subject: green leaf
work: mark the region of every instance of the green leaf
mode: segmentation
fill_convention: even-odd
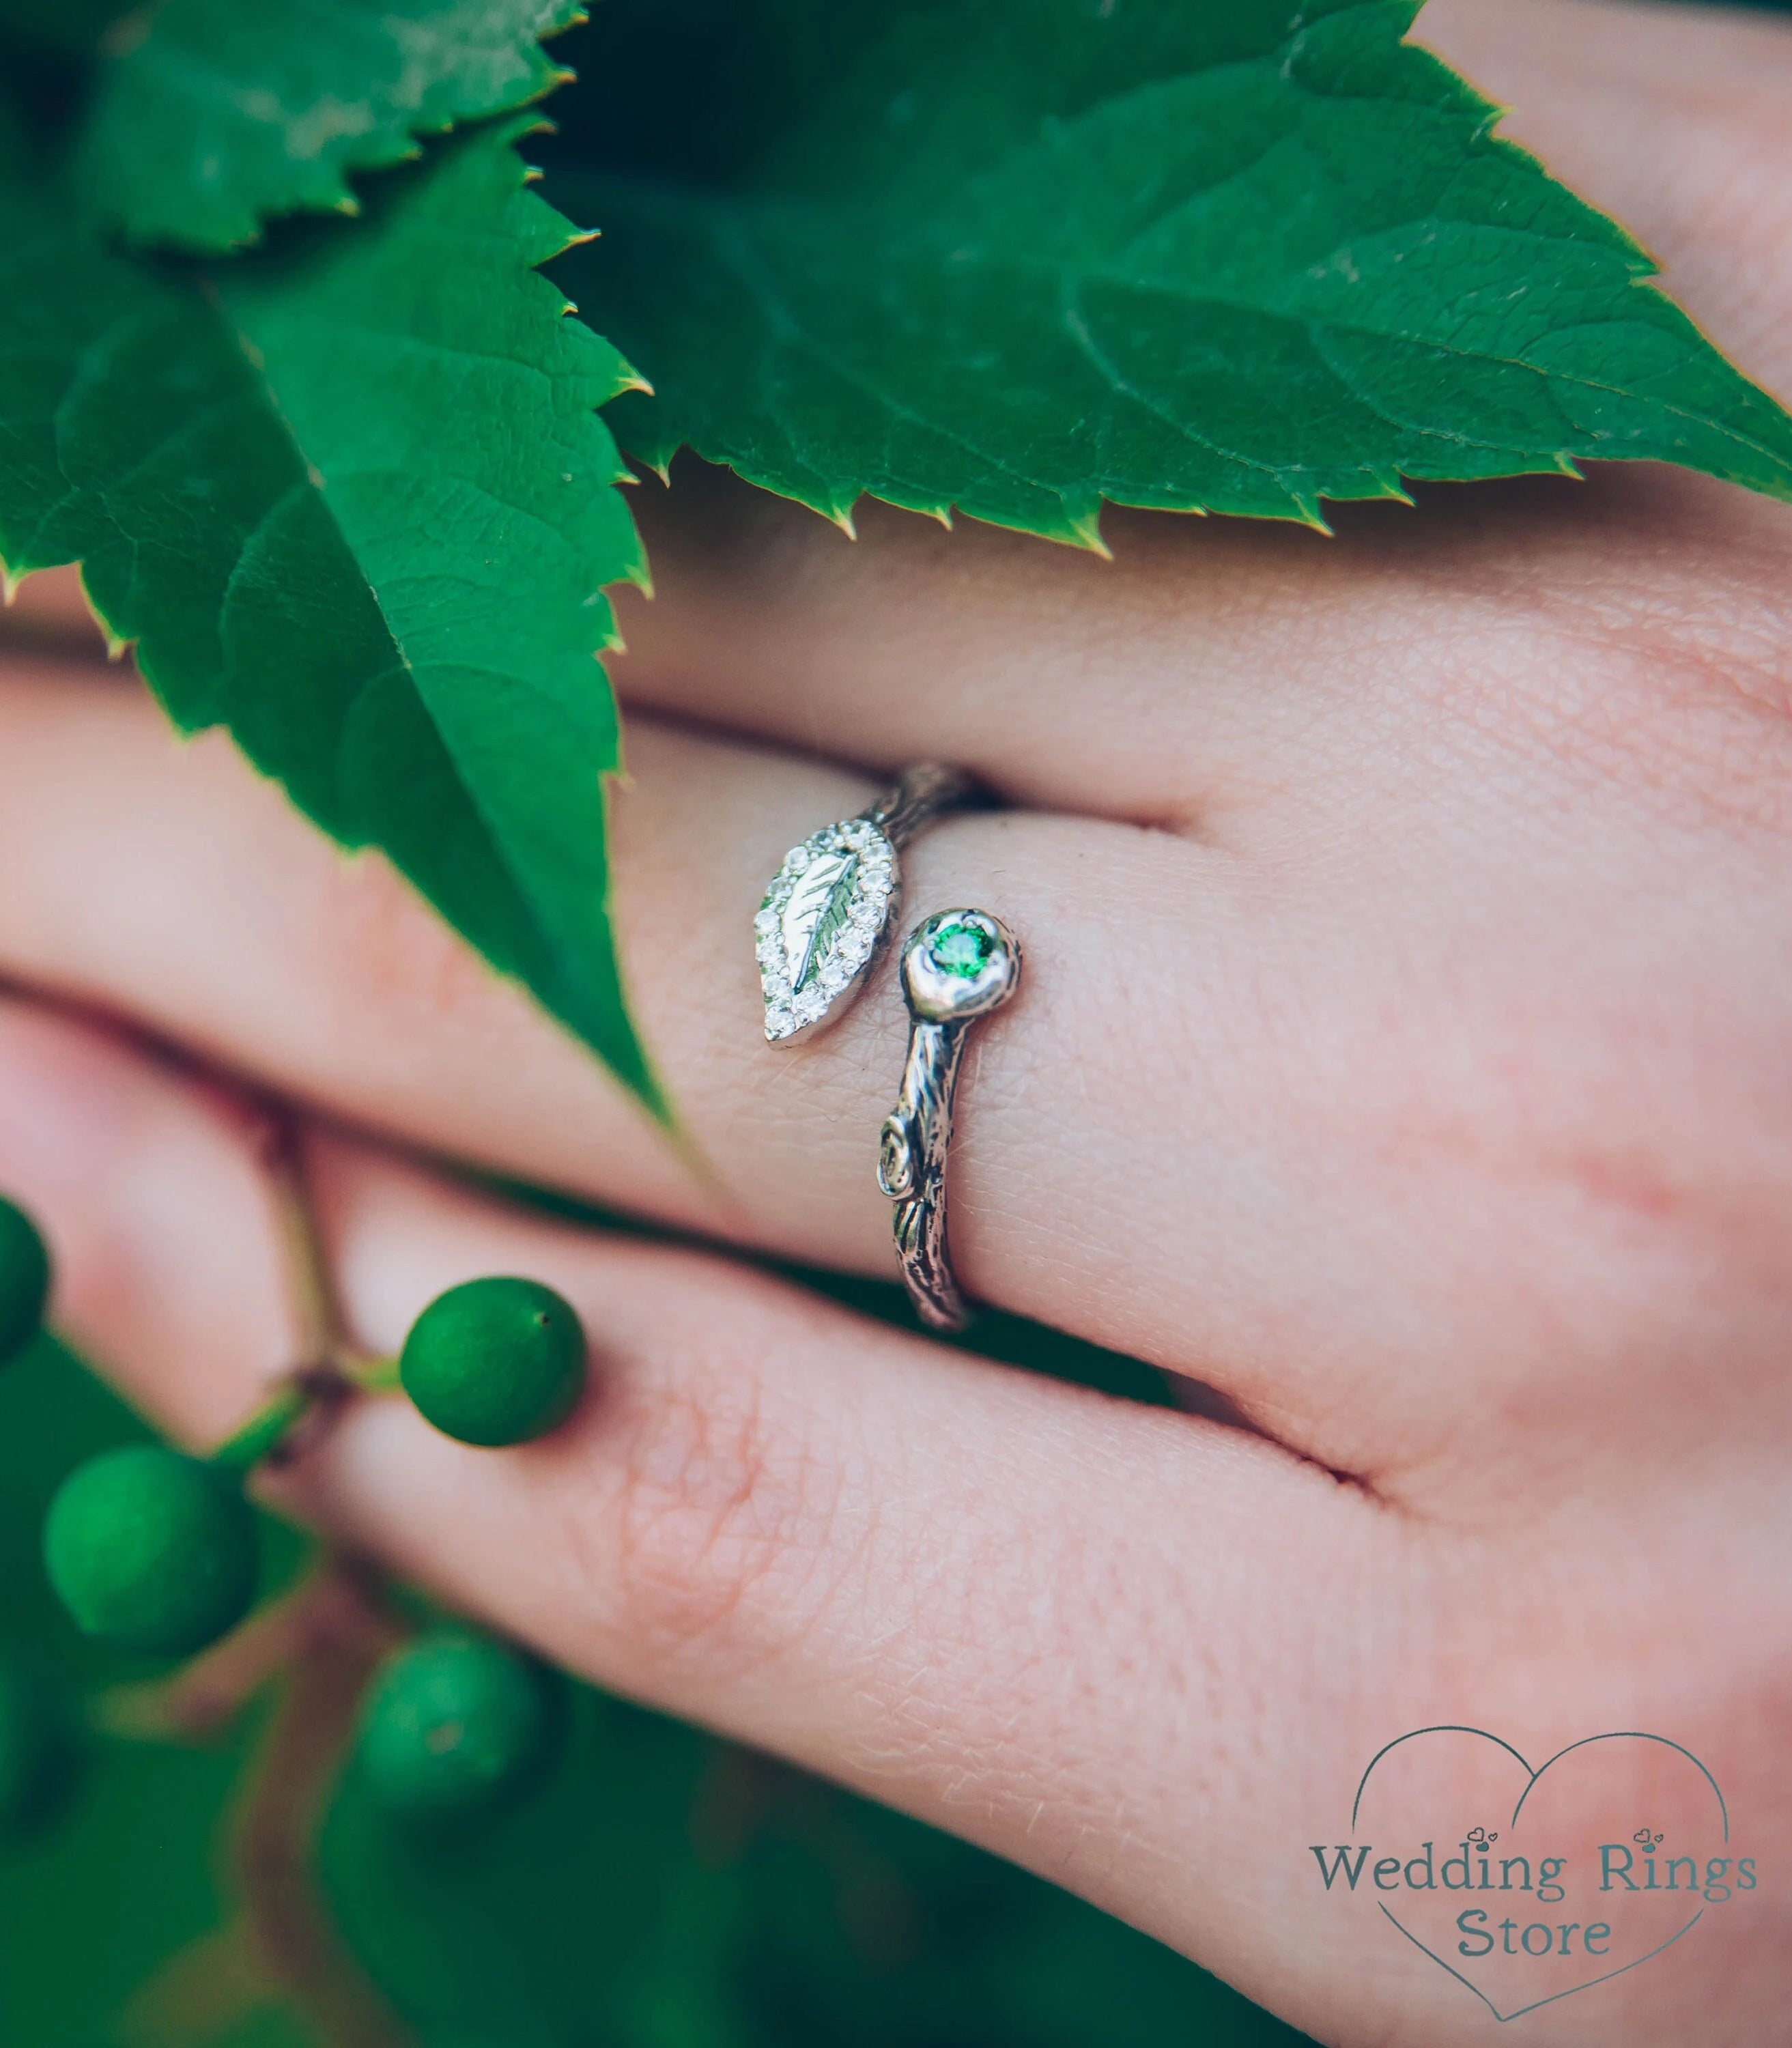
[[[0,197],[0,555],[14,574],[78,558],[94,605],[183,729],[227,723],[249,757],[346,846],[378,845],[498,968],[521,979],[654,1107],[664,1107],[625,1008],[610,924],[602,777],[618,764],[615,707],[595,653],[615,642],[603,585],[644,574],[637,535],[616,490],[620,459],[594,407],[629,384],[630,372],[532,269],[567,243],[567,223],[525,187],[513,123],[458,137],[386,183],[362,227],[308,225],[270,251],[204,273],[117,258],[75,235],[41,194]]]
[[[622,399],[611,413],[626,448],[662,468],[680,444],[843,521],[860,493],[1096,545],[1101,502],[1321,521],[1321,501],[1398,497],[1402,481],[1569,471],[1582,458],[1665,460],[1792,497],[1792,420],[1720,357],[1648,280],[1653,266],[1628,238],[1492,133],[1497,111],[1437,60],[1403,41],[1414,0],[871,0],[850,11],[819,0],[612,0],[600,16],[602,67],[575,95],[557,183],[604,231],[561,270],[658,394]],[[712,52],[701,80],[686,84],[692,48]]]
[[[78,157],[78,179],[97,217],[133,239],[216,252],[253,241],[266,217],[301,209],[353,213],[359,209],[347,175],[390,166],[418,154],[417,138],[537,100],[568,76],[544,56],[539,41],[584,18],[578,0],[297,0],[243,5],[242,0],[165,0],[135,16],[113,36]]]

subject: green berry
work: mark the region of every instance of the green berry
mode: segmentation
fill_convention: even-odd
[[[444,1820],[490,1813],[514,1802],[533,1786],[554,1758],[564,1728],[563,1699],[557,1674],[484,1637],[453,1630],[432,1633],[386,1659],[363,1702],[356,1754],[364,1783],[386,1809],[413,1820]]]
[[[50,1266],[43,1239],[29,1216],[10,1200],[0,1197],[0,1364],[12,1360],[37,1332],[49,1290]]]
[[[62,1484],[50,1506],[45,1527],[45,1557],[51,1584],[83,1631],[122,1647],[169,1655],[189,1654],[219,1638],[242,1618],[254,1600],[258,1573],[257,1535],[251,1512],[231,1480],[204,1464],[158,1445],[137,1445],[101,1454],[77,1468]]]
[[[38,1835],[62,1815],[76,1790],[83,1757],[77,1714],[66,1688],[47,1671],[14,1656],[0,1658],[0,1840],[15,1842]]]
[[[509,1446],[537,1438],[553,1429],[572,1409],[583,1387],[587,1367],[584,1331],[573,1308],[553,1290],[526,1278],[495,1277],[464,1283],[440,1295],[425,1309],[411,1329],[400,1359],[401,1383],[415,1406],[436,1429],[462,1442],[486,1447]]]

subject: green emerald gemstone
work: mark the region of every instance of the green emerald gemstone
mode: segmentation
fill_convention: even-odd
[[[943,926],[930,940],[929,949],[932,960],[940,972],[967,979],[979,974],[997,950],[995,937],[980,927],[962,922]]]

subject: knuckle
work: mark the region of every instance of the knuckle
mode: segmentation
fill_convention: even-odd
[[[1439,685],[1460,724],[1484,743],[1542,764],[1584,794],[1617,787],[1670,829],[1765,834],[1777,844],[1792,833],[1792,663],[1789,654],[1782,548],[1751,546],[1746,537],[1720,535],[1728,546],[1675,533],[1671,545],[1635,541],[1632,560],[1615,562],[1609,541],[1590,551],[1584,562],[1559,563],[1549,582],[1507,591],[1503,608],[1439,665]]]
[[[708,1378],[681,1387],[623,1420],[615,1491],[588,1569],[606,1585],[607,1600],[634,1654],[664,1661],[698,1652],[708,1659],[749,1666],[788,1648],[828,1597],[841,1485],[838,1468],[770,1415],[760,1391],[745,1376],[722,1383]]]

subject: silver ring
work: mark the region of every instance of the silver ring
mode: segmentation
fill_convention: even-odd
[[[972,1023],[1005,1004],[1016,992],[1022,962],[1019,942],[1001,920],[977,910],[956,910],[930,916],[913,931],[902,948],[900,976],[912,1023],[898,1102],[882,1128],[877,1180],[882,1192],[896,1203],[893,1229],[903,1278],[924,1323],[942,1332],[960,1331],[969,1321],[970,1309],[953,1274],[948,1251],[946,1164],[952,1127],[953,1100],[967,1034]]]
[[[823,828],[791,850],[772,880],[755,917],[755,947],[763,995],[765,1037],[771,1044],[791,1045],[813,1035],[844,1012],[862,987],[900,910],[901,854],[921,828],[933,817],[976,800],[976,785],[966,772],[941,764],[925,763],[907,768],[886,795],[857,816]]]

